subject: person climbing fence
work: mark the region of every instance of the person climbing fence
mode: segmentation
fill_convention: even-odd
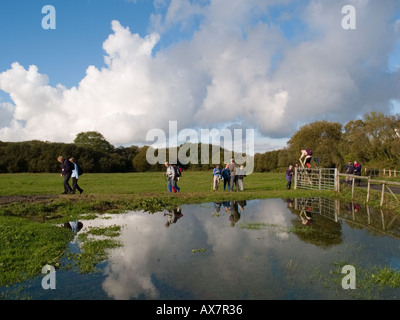
[[[301,156],[299,159],[300,163],[303,169],[306,166],[308,168],[312,167],[311,166],[311,162],[313,153],[311,149],[306,148],[306,149],[301,150]]]

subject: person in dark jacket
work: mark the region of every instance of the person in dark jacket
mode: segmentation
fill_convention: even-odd
[[[348,174],[354,174],[354,165],[351,160],[347,162],[349,163],[345,166],[345,173]],[[351,185],[352,183],[352,179],[354,178],[350,177],[346,177],[346,185]]]
[[[286,185],[286,189],[289,190],[291,189],[292,179],[294,174],[293,167],[291,164],[286,171],[286,180],[287,184]]]
[[[65,159],[61,156],[60,155],[57,159],[58,162],[61,163],[61,175],[59,176],[63,177],[64,191],[62,194],[65,194],[72,193],[73,190],[72,189],[69,183],[74,167],[73,163],[72,163],[67,159]]]
[[[356,161],[354,161],[354,175],[362,176],[361,175],[361,171],[362,167],[361,164]],[[355,182],[359,187],[361,182],[361,180],[360,179],[356,179]]]
[[[226,191],[226,185],[229,192],[230,190],[230,179],[229,164],[226,164],[226,166],[222,171],[222,177],[224,181],[224,183],[223,190]]]

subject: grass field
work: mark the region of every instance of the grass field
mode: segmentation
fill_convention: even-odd
[[[110,201],[136,201],[155,198],[174,203],[197,203],[228,199],[259,199],[282,197],[303,197],[317,194],[332,195],[328,192],[322,192],[299,190],[286,190],[285,173],[254,173],[244,178],[245,191],[235,192],[223,191],[222,184],[217,192],[212,191],[212,172],[195,172],[185,171],[178,184],[181,189],[179,194],[168,194],[166,180],[161,172],[139,173],[92,174],[88,173],[81,176],[79,180],[80,187],[84,190],[83,194],[67,195],[60,195],[63,191],[63,180],[58,174],[49,174],[45,173],[37,174],[0,174],[0,195],[5,201],[8,197],[17,196],[45,196],[68,202],[85,202],[97,200]]]
[[[143,210],[153,213],[181,204],[194,204],[226,201],[276,198],[337,197],[334,191],[286,190],[285,173],[253,173],[244,179],[245,190],[238,192],[226,192],[221,186],[219,191],[212,191],[212,172],[196,172],[184,171],[179,184],[181,190],[179,194],[168,193],[166,181],[161,172],[143,173],[95,174],[86,173],[80,178],[79,184],[84,190],[83,194],[63,195],[63,182],[59,174],[0,174],[0,245],[4,247],[0,256],[0,286],[13,284],[38,275],[45,264],[58,266],[61,257],[67,252],[68,244],[73,235],[71,231],[60,229],[58,224],[78,219],[88,219],[102,213],[118,213],[130,210]],[[93,242],[83,241],[83,252],[74,258],[81,272],[95,268],[96,264],[104,258],[106,250],[118,244],[109,239]],[[365,197],[362,190],[358,190],[361,198]],[[0,298],[7,299],[0,294]],[[349,195],[343,192],[344,197]]]
[[[0,216],[18,216],[41,222],[50,221],[59,221],[63,219],[74,219],[88,213],[123,212],[130,210],[142,210],[153,212],[181,204],[193,204],[234,200],[243,200],[277,198],[288,198],[318,196],[332,197],[335,193],[324,191],[296,190],[286,190],[286,182],[284,173],[254,173],[244,178],[245,191],[224,192],[222,187],[217,191],[212,191],[212,172],[195,172],[185,171],[178,184],[181,189],[179,194],[168,192],[166,179],[161,172],[138,173],[96,174],[88,173],[81,176],[79,180],[80,187],[85,191],[81,194],[63,195],[63,181],[59,174],[0,174]]]
[[[84,194],[114,194],[118,195],[127,194],[142,194],[167,193],[166,180],[161,172],[148,172],[146,173],[88,173],[81,176],[79,180],[79,185],[85,190]],[[63,191],[63,181],[59,174],[40,173],[36,174],[32,173],[21,173],[19,174],[0,174],[0,196],[21,195],[60,195]],[[286,182],[284,173],[254,173],[244,178],[245,189],[244,193],[252,192],[285,191]],[[195,172],[185,171],[182,176],[179,182],[182,193],[203,193],[212,191],[212,176],[211,172]],[[222,186],[218,192],[223,192]]]
[[[152,213],[181,204],[190,204],[228,200],[239,200],[314,196],[318,194],[327,196],[329,194],[299,190],[286,190],[286,183],[284,173],[273,173],[269,174],[255,173],[245,178],[245,190],[241,192],[224,192],[222,186],[218,192],[212,192],[212,172],[194,172],[184,171],[179,184],[181,192],[177,194],[168,193],[166,180],[161,172],[143,173],[96,174],[86,173],[79,180],[79,184],[84,190],[83,194],[63,195],[63,181],[59,174],[28,174],[0,174],[0,244],[6,248],[0,256],[0,285],[8,285],[25,280],[40,273],[42,266],[46,264],[56,265],[66,250],[72,234],[60,229],[57,225],[77,219],[89,219],[99,213],[114,213],[141,209]],[[97,254],[116,244],[109,240],[95,242],[95,256],[89,248],[94,244],[85,242],[86,249],[76,260],[81,270],[92,270],[104,256]]]

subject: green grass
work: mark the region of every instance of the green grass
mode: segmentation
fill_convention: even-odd
[[[0,286],[22,281],[41,273],[41,268],[47,264],[57,267],[59,260],[63,255],[67,249],[68,243],[73,238],[73,234],[71,230],[66,229],[49,224],[39,223],[16,217],[0,217],[0,242],[1,246],[0,263]]]
[[[0,243],[2,247],[0,258],[0,286],[22,281],[41,273],[41,269],[46,263],[57,267],[73,235],[71,231],[54,225],[78,219],[90,219],[99,213],[118,213],[130,210],[143,210],[153,213],[181,204],[195,204],[233,200],[242,200],[280,198],[333,197],[338,196],[332,191],[286,190],[285,173],[253,173],[244,179],[245,190],[241,192],[224,192],[222,186],[218,192],[211,191],[212,181],[212,172],[196,172],[184,171],[179,184],[181,191],[178,195],[167,193],[167,186],[165,178],[161,172],[139,173],[95,174],[85,173],[79,180],[79,184],[84,190],[84,194],[63,195],[63,182],[58,174],[0,174]],[[89,233],[82,236],[82,253],[71,255],[81,272],[93,272],[100,261],[106,259],[107,249],[119,246],[118,238],[119,230],[109,228],[105,230],[93,229]],[[263,228],[267,226],[254,224],[242,226],[251,229]],[[357,196],[365,199],[363,191],[358,191]],[[379,198],[376,194],[372,199],[374,203]],[[91,238],[99,235],[104,238],[98,239]],[[342,196],[349,197],[348,191]],[[10,198],[15,201],[3,202]],[[387,278],[386,274],[379,278]]]
[[[81,273],[91,273],[99,271],[97,265],[108,258],[108,251],[113,248],[117,248],[122,246],[121,242],[115,238],[120,235],[121,227],[115,225],[107,227],[90,227],[88,231],[79,234],[78,238],[81,244],[81,252],[71,252],[66,255],[71,262],[66,268],[74,268]]]
[[[63,188],[62,180],[58,174],[0,174],[0,185],[5,186],[0,189],[0,196],[17,197],[17,202],[0,205],[0,216],[17,216],[29,218],[38,221],[46,221],[64,218],[75,219],[83,213],[123,212],[129,210],[143,209],[153,212],[163,209],[167,206],[174,206],[180,204],[190,204],[232,200],[245,200],[256,199],[319,196],[333,196],[332,192],[323,191],[295,190],[285,190],[286,183],[284,173],[253,173],[244,179],[245,190],[237,192],[223,191],[222,187],[216,192],[211,191],[212,179],[212,172],[195,172],[185,171],[179,182],[181,190],[179,194],[168,194],[165,178],[161,172],[141,173],[94,174],[86,173],[79,180],[79,184],[84,190],[84,194],[66,195],[61,195]],[[29,197],[33,197],[35,201],[29,201]]]
[[[88,173],[79,178],[79,185],[85,190],[82,195],[74,195],[75,199],[86,194],[97,195],[138,195],[143,194],[154,195],[167,194],[166,182],[165,178],[161,172],[149,172],[147,173],[120,173],[106,174],[102,173],[94,174]],[[31,195],[60,195],[63,191],[63,184],[62,180],[58,174],[39,173],[39,174],[25,173],[19,174],[0,174],[0,183],[2,187],[0,190],[0,196]],[[289,191],[285,190],[285,177],[284,173],[254,173],[244,178],[245,189],[244,194],[261,193],[271,193],[278,192],[289,193],[293,191]],[[183,194],[188,195],[198,193],[205,193],[210,196],[212,181],[212,172],[198,172],[184,171],[179,184]],[[222,186],[217,193],[222,194]]]

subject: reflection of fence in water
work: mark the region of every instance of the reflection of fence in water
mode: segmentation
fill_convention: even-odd
[[[347,222],[351,226],[358,226],[367,228],[400,239],[400,217],[395,213],[385,212],[380,209],[375,209],[369,206],[363,207],[354,202],[345,203],[338,200],[316,197],[315,198],[295,199],[294,204],[295,210],[303,210],[323,216],[336,222],[340,220]]]
[[[295,209],[300,211],[304,209],[304,210],[313,214],[318,214],[326,217],[334,221],[338,221],[337,216],[337,200],[327,199],[329,198],[314,197],[316,198],[295,199]]]
[[[330,190],[335,190],[336,177],[337,173],[337,168],[318,168],[320,169],[295,168],[294,184],[294,188],[307,189]]]

